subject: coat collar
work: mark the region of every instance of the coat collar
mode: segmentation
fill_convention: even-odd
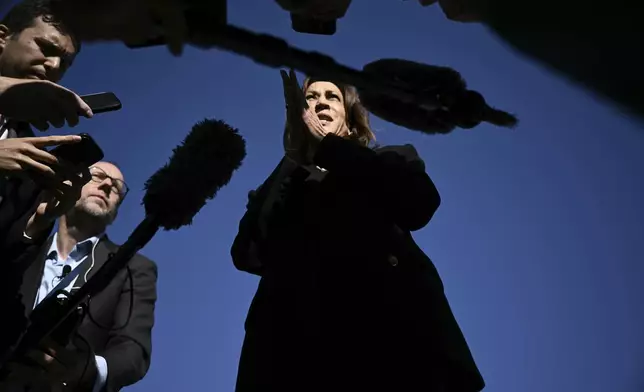
[[[40,286],[45,265],[44,261],[51,246],[54,236],[52,235],[42,246],[37,256],[27,269],[23,277],[23,281],[21,287],[21,295],[26,314],[29,315],[33,309],[37,291]],[[85,260],[90,264],[90,269],[86,276],[88,280],[103,266],[110,256],[110,254],[114,253],[118,250],[118,246],[108,239],[107,235],[103,235],[99,240],[93,252],[88,255],[89,260]]]

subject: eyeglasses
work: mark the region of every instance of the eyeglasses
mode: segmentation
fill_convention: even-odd
[[[91,181],[98,183],[102,183],[107,179],[111,179],[111,191],[117,193],[120,197],[122,201],[129,191],[127,184],[123,181],[110,176],[103,170],[97,167],[90,167],[89,169],[91,177]]]

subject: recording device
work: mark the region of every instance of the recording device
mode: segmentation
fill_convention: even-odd
[[[219,189],[228,184],[233,174],[241,165],[246,155],[246,144],[239,132],[222,121],[212,120],[205,120],[196,124],[180,146],[174,148],[174,153],[168,163],[151,176],[145,184],[146,191],[143,201],[146,215],[144,219],[135,229],[124,244],[118,248],[85,284],[80,287],[67,298],[59,299],[57,293],[43,300],[30,315],[27,330],[13,340],[15,344],[6,352],[0,352],[0,373],[22,358],[26,352],[37,347],[46,337],[55,335],[62,340],[59,330],[73,331],[79,322],[78,311],[88,299],[101,292],[127,264],[134,254],[147,244],[161,227],[167,230],[174,230],[191,223],[193,218],[209,199],[214,198]]]
[[[118,98],[113,92],[104,92],[100,93],[79,96],[91,109],[94,114],[120,110],[122,107],[121,101]]]
[[[62,144],[48,151],[52,155],[59,159],[63,166],[63,170],[83,170],[102,160],[104,156],[103,151],[91,136],[85,133],[80,133],[81,141],[71,144]],[[32,169],[29,176],[40,186],[45,189],[53,189],[58,188],[60,179],[52,178]]]
[[[104,153],[100,147],[91,136],[86,133],[79,134],[81,141],[71,144],[63,144],[56,147],[48,152],[53,155],[65,163],[70,164],[75,167],[81,167],[86,168],[100,161],[104,158]]]

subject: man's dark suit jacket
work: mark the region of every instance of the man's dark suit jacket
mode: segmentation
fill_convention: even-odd
[[[23,241],[23,232],[27,222],[37,207],[36,203],[40,190],[38,186],[28,178],[19,176],[8,176],[0,179],[0,261],[16,260],[17,256],[32,247],[39,247],[47,238],[47,234],[38,238],[34,241],[28,242]],[[34,133],[27,124],[9,121],[8,126],[9,131],[8,138],[34,137]]]
[[[143,256],[137,254],[129,261],[127,269],[121,271],[111,283],[100,293],[91,299],[89,307],[93,320],[86,315],[77,332],[89,342],[95,354],[105,358],[108,366],[108,377],[105,390],[109,392],[117,391],[142,379],[149,369],[151,354],[151,334],[154,323],[154,312],[157,295],[156,290],[157,268],[155,263]],[[31,312],[42,276],[46,254],[51,244],[51,238],[43,245],[25,272],[20,293],[26,316]],[[93,254],[95,264],[88,274],[88,281],[107,260],[110,253],[115,253],[119,247],[104,236],[98,243]],[[89,376],[83,379],[87,390],[91,391],[96,373],[95,362],[92,355]],[[91,265],[91,259],[84,261]]]
[[[95,354],[105,358],[108,366],[108,376],[105,392],[117,391],[142,379],[149,369],[151,352],[151,332],[154,322],[154,310],[157,296],[156,292],[157,270],[156,264],[143,256],[137,254],[130,261],[126,270],[121,271],[105,289],[91,300],[90,310],[93,318],[100,326],[96,325],[86,315],[78,331],[90,344]],[[53,225],[43,234],[30,241],[23,236],[26,223],[37,207],[36,203],[40,190],[37,185],[28,179],[14,177],[4,180],[3,199],[0,203],[0,266],[3,270],[3,283],[0,287],[0,308],[4,319],[13,321],[4,325],[0,340],[0,351],[10,345],[12,336],[25,327],[27,318],[33,309],[36,293],[41,282],[46,253],[50,246],[52,237],[48,237]],[[94,266],[87,275],[89,280],[118,247],[105,236],[96,245],[94,256]],[[83,379],[83,389],[91,391],[97,372],[93,356],[90,360],[90,366]],[[28,126],[15,126],[14,136],[21,137],[34,136]],[[132,277],[133,294],[130,290],[129,273]],[[131,318],[127,321],[131,308]],[[109,326],[112,330],[104,328]]]
[[[78,334],[88,342],[94,353],[89,353],[90,365],[82,380],[82,391],[91,391],[97,374],[93,354],[104,357],[108,366],[108,375],[105,391],[110,392],[117,391],[142,379],[149,369],[151,354],[151,334],[154,323],[154,312],[157,296],[156,292],[157,268],[155,263],[141,255],[136,254],[129,262],[127,269],[121,271],[105,289],[90,300],[89,309],[92,317],[85,316],[78,330]],[[12,327],[24,326],[24,321],[32,311],[37,292],[41,282],[46,254],[51,244],[53,235],[40,247],[29,251],[12,262],[23,266],[21,276],[12,273],[12,279],[21,283],[12,297],[13,301],[2,307],[11,308]],[[93,254],[94,266],[89,272],[87,278],[90,279],[108,258],[110,253],[115,253],[119,247],[104,236],[98,243]],[[91,253],[88,258],[82,265],[91,265]]]
[[[308,170],[287,159],[283,160],[263,185],[249,196],[249,203],[231,250],[234,265],[240,270],[259,275],[261,279],[246,320],[246,334],[238,371],[237,392],[250,392],[306,390],[372,390],[470,392],[481,391],[484,383],[446,298],[440,277],[432,262],[415,242],[410,232],[425,227],[440,204],[440,195],[425,170],[425,165],[411,145],[382,147],[372,150],[329,134],[318,147],[313,163],[329,171]]]

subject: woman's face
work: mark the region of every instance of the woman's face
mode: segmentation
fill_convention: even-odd
[[[313,109],[327,132],[335,134],[342,137],[348,133],[348,128],[346,122],[346,114],[343,96],[339,88],[334,83],[322,81],[318,81],[309,85],[305,92],[305,96],[309,107]]]

